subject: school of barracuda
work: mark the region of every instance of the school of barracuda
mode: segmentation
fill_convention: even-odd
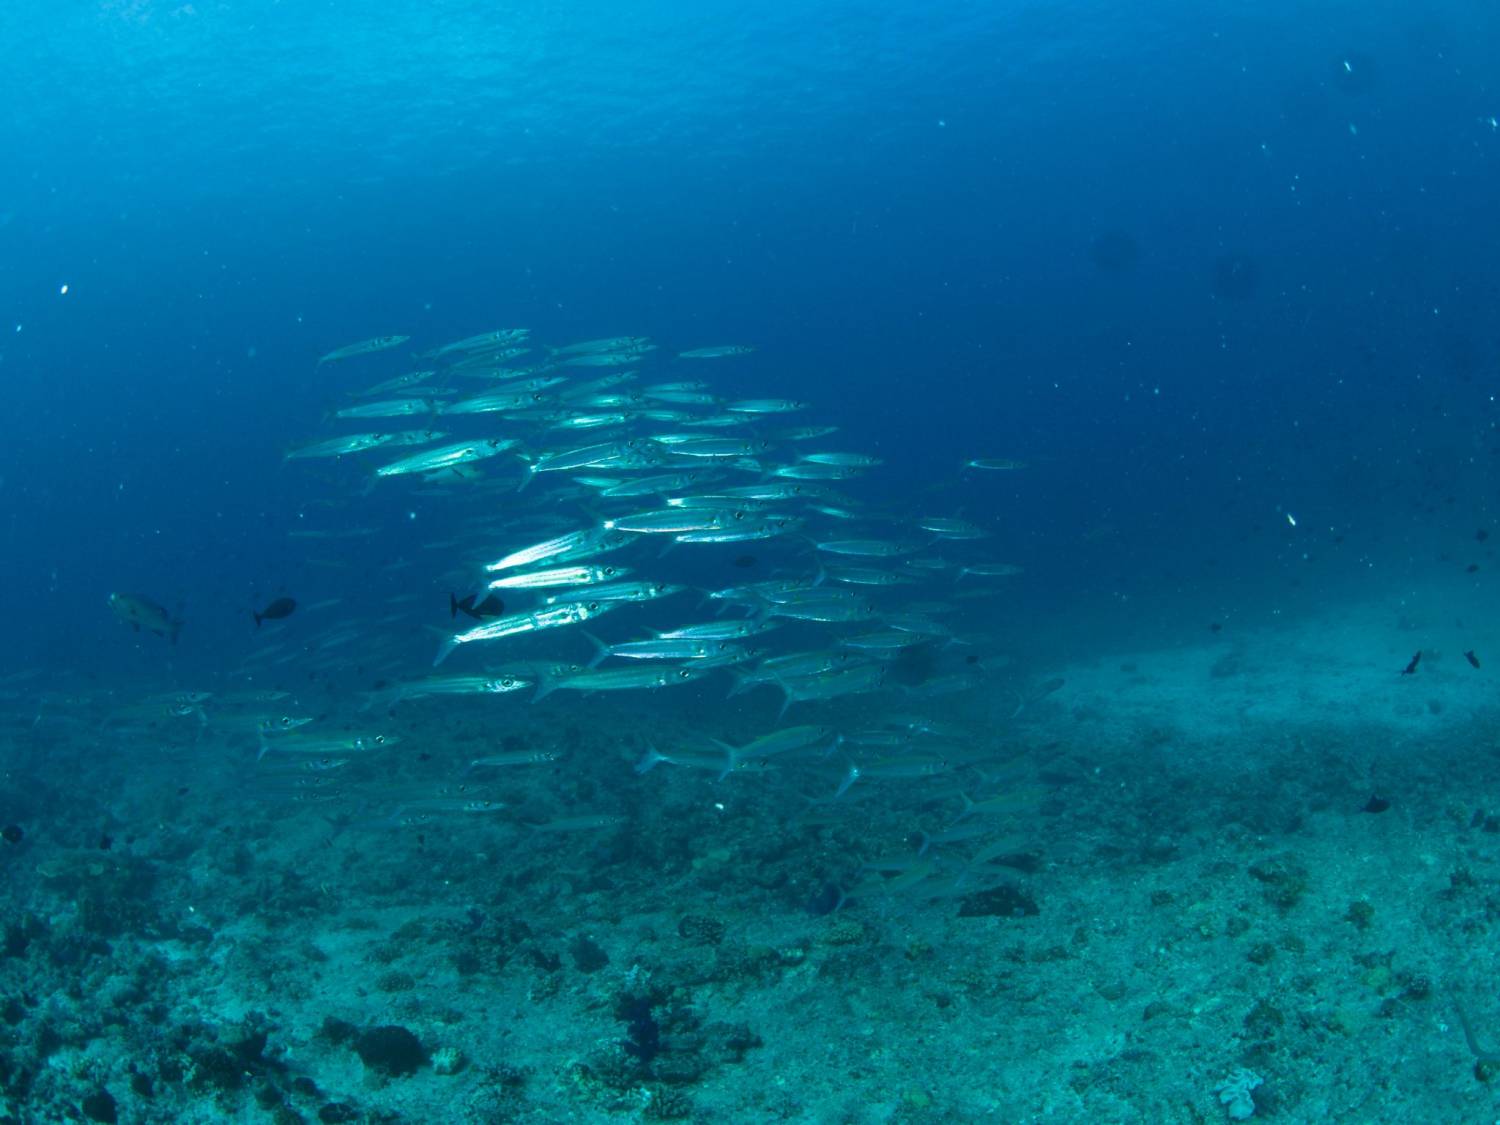
[[[712,700],[760,692],[779,698],[780,708],[718,705],[726,724],[667,746],[648,728],[619,732],[642,750],[635,772],[688,770],[706,790],[777,772],[796,793],[786,815],[808,825],[830,823],[873,791],[950,810],[945,822],[899,856],[866,864],[840,893],[839,904],[875,893],[955,898],[995,884],[1005,857],[1020,847],[1011,820],[1037,798],[1002,739],[951,716],[955,700],[1000,687],[987,674],[993,643],[960,627],[965,600],[994,597],[1020,568],[984,553],[990,530],[955,513],[882,509],[882,457],[844,448],[807,402],[723,394],[711,376],[729,377],[756,349],[742,345],[700,346],[674,353],[639,335],[542,346],[524,329],[500,329],[415,353],[417,369],[350,389],[330,423],[365,422],[365,431],[317,436],[285,453],[289,462],[332,461],[357,490],[406,489],[409,498],[468,496],[463,524],[418,546],[468,560],[432,575],[474,595],[449,601],[451,626],[421,658],[378,635],[381,621],[348,622],[257,649],[255,668],[312,655],[393,669],[365,698],[352,724],[292,712],[285,693],[184,693],[154,698],[120,721],[158,713],[241,731],[258,745],[258,770],[299,800],[327,798],[351,768],[403,744],[391,722],[422,701],[474,696],[477,706],[526,707],[559,693],[584,717],[598,693],[699,691]],[[529,748],[467,757],[446,782],[430,788],[366,783],[360,794],[370,827],[422,825],[453,815],[506,813],[485,780],[558,761],[554,748]],[[410,340],[397,334],[343,346],[319,359],[320,378],[348,376]],[[618,810],[569,811],[531,830],[578,833],[623,823]],[[299,539],[358,540],[380,529],[334,523],[294,530]],[[954,463],[954,477],[1022,469],[1019,460],[980,457]],[[418,609],[419,593],[389,599],[392,623]],[[299,620],[339,606],[335,598],[303,607]],[[754,579],[716,586],[704,576],[749,575]],[[764,729],[746,736],[745,715],[762,717]]]

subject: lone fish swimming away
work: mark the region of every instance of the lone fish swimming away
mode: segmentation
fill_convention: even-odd
[[[295,611],[297,603],[292,597],[281,596],[275,599],[259,612],[251,611],[258,629],[264,620],[279,620],[287,618]]]
[[[118,617],[137,631],[143,628],[169,639],[174,645],[177,641],[182,624],[180,619],[173,618],[165,608],[146,598],[130,594],[111,593],[108,598],[108,604]]]

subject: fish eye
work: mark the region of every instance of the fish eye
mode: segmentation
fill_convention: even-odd
[[[616,568],[612,566],[606,566],[603,570],[604,575],[607,577],[613,576],[616,572]]]
[[[597,611],[600,603],[596,601],[588,604],[587,608],[591,611]]]
[[[381,735],[376,735],[373,740],[377,745],[382,745],[386,742],[385,736]]]

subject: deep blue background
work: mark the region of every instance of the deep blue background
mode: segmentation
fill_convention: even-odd
[[[183,603],[190,625],[175,660],[231,658],[251,604],[286,586],[306,598],[305,542],[285,536],[333,486],[280,459],[345,391],[400,368],[314,369],[317,354],[366,335],[403,332],[426,344],[513,324],[550,341],[643,332],[674,349],[733,340],[758,344],[757,356],[714,373],[742,391],[809,398],[847,430],[841,447],[878,449],[890,463],[870,484],[896,506],[952,479],[966,456],[1023,457],[1026,473],[965,480],[921,503],[1001,522],[997,554],[1028,565],[1024,621],[1081,607],[1106,627],[1176,629],[1417,582],[1482,583],[1462,568],[1489,555],[1473,535],[1491,516],[1499,301],[1500,18],[1492,6],[1227,4],[501,3],[108,2],[89,5],[16,3],[0,11],[0,523],[9,659],[87,667],[161,659],[162,649],[117,627],[103,601],[116,588]],[[1260,282],[1243,300],[1214,293],[1213,262],[1231,252],[1253,259]],[[1140,260],[1124,272],[1099,269],[1090,243],[1111,230],[1135,240]],[[410,549],[405,535],[316,550],[357,552],[356,578]]]

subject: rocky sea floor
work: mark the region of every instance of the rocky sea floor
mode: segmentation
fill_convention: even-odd
[[[1397,676],[1409,652],[1375,648],[1366,667],[1330,661],[1311,627],[995,677],[980,691],[923,703],[924,710],[971,732],[976,754],[944,779],[860,782],[834,803],[837,762],[726,778],[666,765],[636,773],[643,749],[763,728],[775,702],[705,690],[660,707],[653,696],[459,708],[428,700],[399,712],[402,746],[363,765],[363,797],[304,802],[271,783],[252,743],[203,735],[196,720],[114,729],[108,716],[163,684],[104,689],[37,678],[11,691],[1,732],[0,1099],[4,1121],[224,1122],[952,1122],[1489,1121],[1500,1115],[1500,1066],[1475,1059],[1456,1014],[1464,1006],[1480,1051],[1500,1050],[1500,753],[1484,680],[1455,653],[1429,652],[1419,676]],[[410,824],[371,797],[439,777],[496,746],[555,750],[558,759],[487,782],[503,812]],[[806,707],[793,721],[867,724],[884,707],[909,713],[911,702],[879,696]],[[982,890],[938,880],[945,865],[986,845],[994,854]],[[937,875],[911,865],[925,834],[988,818],[983,836],[930,848]],[[962,817],[975,785],[1016,793],[1013,807]]]

